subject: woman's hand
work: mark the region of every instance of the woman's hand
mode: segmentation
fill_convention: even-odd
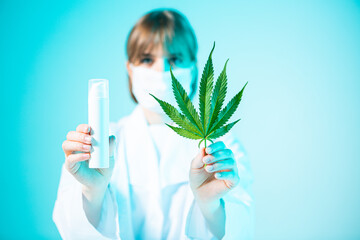
[[[222,239],[225,233],[225,220],[226,218],[224,209],[221,205],[221,198],[238,184],[240,179],[238,175],[237,165],[231,150],[226,148],[225,144],[223,142],[219,141],[206,148],[202,148],[196,157],[192,161],[189,176],[190,185],[194,195],[196,203],[197,203],[205,219],[210,230],[218,239]]]
[[[109,168],[89,168],[89,162],[85,160],[89,160],[92,151],[91,142],[91,129],[89,125],[85,124],[79,124],[75,131],[68,132],[67,136],[67,140],[63,141],[62,147],[66,157],[65,164],[66,169],[83,185],[83,192],[93,193],[97,193],[105,191],[107,186],[109,182],[113,171],[114,165],[115,136],[110,136],[109,139],[110,143],[109,152]]]
[[[223,196],[232,189],[239,183],[240,178],[239,178],[237,165],[232,151],[226,147],[223,142],[219,141],[210,145],[206,148],[202,148],[197,155],[192,161],[189,177],[190,185],[195,197],[196,201],[201,204],[217,206]],[[204,169],[204,163],[206,166]]]
[[[79,124],[75,131],[70,131],[67,135],[67,139],[63,142],[62,147],[66,157],[65,164],[66,169],[82,184],[83,208],[90,223],[95,227],[97,226],[100,220],[102,205],[106,190],[110,180],[113,171],[114,165],[115,136],[109,137],[110,146],[109,147],[109,168],[89,168],[89,162],[85,160],[89,160],[92,151],[91,142],[92,144],[91,135],[91,129],[89,125],[85,124]]]

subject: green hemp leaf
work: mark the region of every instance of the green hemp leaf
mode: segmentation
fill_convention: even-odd
[[[223,69],[218,78],[214,88],[214,72],[212,58],[212,54],[215,47],[215,41],[214,44],[204,68],[200,82],[199,97],[199,108],[200,116],[188,96],[188,95],[182,86],[173,74],[171,67],[170,70],[172,81],[172,88],[176,101],[181,112],[176,108],[170,104],[164,101],[159,99],[150,93],[160,105],[163,110],[172,121],[178,125],[177,127],[166,124],[168,126],[178,134],[183,137],[196,140],[201,140],[198,145],[199,148],[201,143],[203,140],[206,148],[206,140],[213,142],[213,140],[226,134],[240,119],[230,123],[226,124],[237,108],[241,100],[243,92],[247,84],[237,93],[223,109],[221,109],[223,105],[227,90],[227,83],[226,66],[229,59],[227,60]]]

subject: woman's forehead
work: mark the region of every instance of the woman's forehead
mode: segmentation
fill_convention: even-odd
[[[143,55],[150,55],[158,57],[167,56],[167,57],[174,56],[179,56],[185,58],[190,58],[190,55],[189,50],[186,46],[182,44],[178,44],[174,43],[175,44],[167,45],[166,47],[162,44],[158,44],[154,46],[148,46],[142,54]]]

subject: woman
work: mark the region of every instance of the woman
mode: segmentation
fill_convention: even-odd
[[[252,177],[248,160],[240,143],[228,134],[206,148],[198,149],[196,142],[180,137],[163,123],[169,121],[159,107],[158,103],[149,96],[149,92],[162,99],[170,102],[174,101],[171,95],[169,66],[173,65],[174,73],[192,98],[195,94],[198,74],[196,65],[197,43],[194,33],[187,19],[176,10],[153,10],[141,18],[130,32],[127,42],[129,89],[133,100],[138,104],[133,113],[110,126],[110,169],[89,169],[87,160],[91,157],[91,126],[82,123],[73,131],[69,132],[63,146],[66,159],[64,164],[53,215],[53,219],[63,239],[251,239],[253,235],[253,204],[250,188]]]

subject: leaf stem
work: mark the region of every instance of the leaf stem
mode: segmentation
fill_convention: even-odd
[[[206,142],[206,137],[204,140],[205,151],[207,147]],[[208,165],[205,163],[204,166],[204,168]]]

